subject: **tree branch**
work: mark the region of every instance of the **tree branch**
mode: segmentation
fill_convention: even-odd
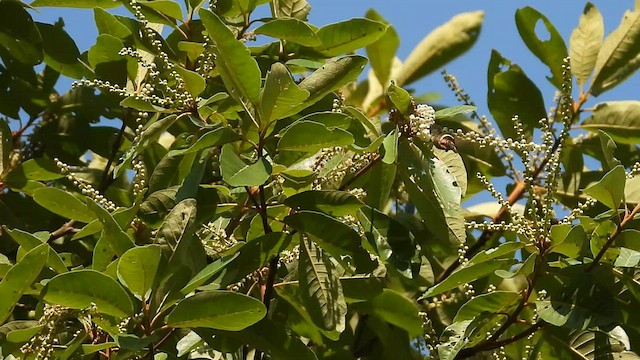
[[[637,204],[630,213],[627,213],[618,226],[610,236],[605,244],[600,250],[594,259],[592,264],[586,269],[586,273],[592,271],[598,264],[606,252],[610,247],[619,234],[620,234],[629,221],[631,221],[640,210],[640,204]]]

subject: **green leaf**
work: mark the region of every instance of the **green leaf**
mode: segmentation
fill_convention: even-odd
[[[496,270],[506,268],[510,266],[512,262],[510,259],[496,259],[494,260],[468,265],[448,276],[445,280],[430,288],[419,298],[424,299],[438,295],[444,292],[455,288],[463,284],[472,282],[483,277],[490,275]]]
[[[240,254],[235,252],[235,254],[224,257],[217,260],[208,265],[192,278],[187,285],[182,288],[181,293],[185,295],[195,290],[199,287],[204,284],[215,275],[220,272],[224,270],[227,266],[230,263]],[[269,261],[267,260],[265,263]]]
[[[13,186],[21,186],[28,180],[47,181],[65,177],[64,176],[54,162],[46,158],[34,158],[26,161],[14,168],[6,175],[5,180],[8,183]]]
[[[39,189],[34,192],[33,197],[34,201],[41,206],[54,213],[63,217],[85,223],[88,223],[96,219],[96,216],[90,212],[85,203],[66,191],[57,188],[49,187]]]
[[[354,251],[361,246],[361,239],[357,232],[349,226],[341,222],[330,216],[317,212],[302,210],[286,217],[284,220],[286,224],[303,233],[314,236],[314,240],[316,240],[322,248],[339,257],[339,255],[346,255]],[[326,229],[331,229],[330,233]]]
[[[289,17],[294,18],[301,20],[306,20],[311,8],[306,0],[274,0],[274,8],[276,12],[274,15],[279,18],[285,17]]]
[[[261,236],[250,241],[242,246],[238,251],[238,256],[232,262],[229,268],[235,270],[237,276],[241,278],[266,265],[283,250],[288,246],[291,240],[291,236],[287,234],[279,232],[273,232]]]
[[[413,99],[409,93],[409,92],[402,88],[397,86],[392,82],[389,86],[387,90],[387,94],[389,98],[393,104],[403,115],[407,116],[413,113]]]
[[[216,65],[226,86],[229,91],[229,94],[233,97],[249,111],[254,108],[259,101],[260,94],[261,76],[260,69],[256,61],[251,55],[250,51],[245,44],[239,41],[231,31],[216,14],[208,10],[201,9],[199,12],[200,16],[210,38],[215,46],[213,50],[216,56]]]
[[[541,119],[546,118],[547,114],[541,92],[518,65],[512,63],[495,50],[493,49],[488,70],[488,92],[487,96],[488,106],[504,137],[515,138],[516,134],[512,119],[516,114],[524,126],[526,131],[530,134],[533,128],[537,127]]]
[[[121,39],[124,39],[133,34],[128,27],[123,24],[113,15],[99,7],[94,7],[94,20],[99,34],[109,34]]]
[[[588,2],[585,6],[583,13],[580,18],[579,25],[573,31],[570,38],[570,44],[569,49],[571,64],[571,71],[575,76],[578,85],[582,87],[588,80],[596,64],[599,52],[603,42],[604,34],[604,24],[602,16],[594,4]]]
[[[571,258],[579,258],[584,243],[588,240],[588,236],[584,229],[581,225],[576,225],[572,227],[565,225],[554,225],[551,229],[551,246],[550,251],[553,252],[563,254]]]
[[[30,251],[43,243],[46,243],[49,239],[48,233],[45,239],[39,238],[34,235],[19,229],[14,229],[12,230],[3,225],[2,230],[4,231],[26,251]],[[46,265],[58,273],[63,273],[68,271],[62,259],[58,253],[49,246],[49,253]]]
[[[640,251],[640,231],[632,229],[628,229],[621,231],[615,241],[615,245],[620,247],[624,247],[636,251]]]
[[[123,107],[127,107],[138,110],[143,111],[164,113],[171,112],[162,107],[155,105],[151,101],[138,98],[131,96],[133,97],[127,97],[121,101],[119,105]]]
[[[365,235],[382,261],[386,264],[392,265],[395,269],[408,278],[413,278],[412,259],[414,258],[416,249],[414,241],[407,228],[397,221],[390,217],[372,208],[358,210],[358,218],[365,232]]]
[[[396,80],[398,86],[406,85],[415,81],[438,69],[467,51],[475,42],[479,35],[484,15],[483,11],[476,11],[459,14],[453,17],[447,22],[437,28],[425,37],[414,49],[410,54],[405,61],[401,71]]]
[[[338,216],[355,215],[364,204],[354,196],[347,192],[335,190],[308,190],[289,197],[284,202],[284,204],[294,209],[315,210],[320,211],[332,216]]]
[[[0,176],[4,174],[9,169],[10,161],[9,163],[10,158],[9,156],[13,148],[13,142],[12,133],[7,120],[3,119],[0,119]]]
[[[27,252],[24,257],[9,269],[4,275],[0,284],[0,293],[4,295],[0,297],[0,323],[3,323],[11,314],[14,307],[22,295],[32,284],[37,278],[45,264],[49,255],[49,246],[46,244],[41,244]]]
[[[327,95],[337,89],[355,80],[367,64],[367,58],[357,55],[348,55],[340,58],[329,60],[325,64],[303,80],[299,85],[300,89],[307,90],[310,94],[309,98],[298,106],[295,110],[291,110],[292,114],[303,110],[319,101]]]
[[[514,242],[506,242],[494,248],[482,251],[477,254],[468,261],[467,265],[473,265],[482,263],[491,260],[504,257],[513,258],[513,254],[518,250],[524,247],[524,243]]]
[[[43,40],[44,56],[44,62],[53,69],[68,77],[76,79],[80,79],[84,76],[92,76],[89,68],[84,64],[80,60],[81,55],[73,39],[63,30],[61,26],[40,23],[36,23]]]
[[[184,81],[184,86],[188,93],[195,98],[201,94],[205,90],[206,86],[206,82],[204,78],[200,75],[194,71],[188,70],[180,66],[175,66],[173,69],[177,72]]]
[[[363,311],[369,314],[374,315],[387,322],[407,331],[410,338],[414,338],[423,334],[422,320],[418,315],[419,310],[414,302],[397,292],[390,289],[383,289],[383,292],[377,296],[358,306],[358,310],[362,307]]]
[[[469,320],[473,320],[477,316],[487,312],[490,313],[510,313],[513,308],[518,304],[522,297],[517,292],[505,291],[494,291],[492,292],[476,296],[462,305],[458,311],[453,321],[458,322]]]
[[[467,105],[460,105],[441,109],[436,111],[435,116],[436,114],[436,119],[439,119],[453,117],[460,114],[464,114],[472,112],[477,110],[477,106]]]
[[[144,6],[146,6],[156,11],[161,14],[165,15],[170,18],[178,20],[182,20],[183,18],[182,9],[178,3],[170,0],[139,0],[139,3]]]
[[[553,25],[548,18],[532,7],[529,6],[516,10],[515,18],[517,27],[521,37],[531,52],[550,68],[552,76],[547,78],[557,89],[561,89],[563,80],[563,59],[567,57],[567,48],[562,37]],[[536,33],[536,27],[542,19],[550,38],[545,41],[540,39]]]
[[[40,63],[43,58],[43,41],[35,23],[29,14],[20,2],[12,1],[4,1],[0,3],[0,47],[3,47],[10,55],[10,56],[27,65],[35,65]]]
[[[325,330],[342,332],[345,328],[347,307],[344,297],[341,284],[337,274],[337,270],[329,257],[317,245],[301,236],[300,246],[299,273],[299,281],[301,289],[301,296],[307,310],[316,325]]]
[[[400,39],[396,31],[381,14],[373,9],[369,9],[366,14],[366,18],[385,24],[387,28],[383,35],[377,40],[366,47],[366,52],[371,64],[372,69],[379,82],[384,86],[388,83],[390,76],[393,62],[397,50],[400,44]]]
[[[224,144],[236,141],[240,139],[239,135],[229,127],[221,127],[205,133],[201,136],[188,148],[177,150],[171,150],[166,156],[173,157],[183,155],[218,146],[224,145]]]
[[[96,40],[96,44],[89,49],[88,56],[88,62],[94,70],[99,65],[104,63],[115,62],[125,60],[124,56],[119,54],[120,51],[124,46],[123,42],[116,37],[108,34],[100,34]]]
[[[271,66],[271,70],[267,73],[264,87],[261,92],[260,99],[260,130],[264,131],[269,128],[273,121],[288,117],[295,114],[296,109],[300,103],[305,101],[310,96],[309,92],[298,87],[286,66],[281,63],[277,62]]]
[[[109,276],[94,270],[84,269],[61,274],[56,276],[48,282],[43,290],[43,298],[46,302],[76,309],[85,309],[90,307],[95,304],[99,313],[120,317],[132,316],[135,310],[131,299],[124,288],[115,280]]]
[[[254,298],[230,291],[209,291],[196,294],[179,302],[167,318],[167,325],[178,328],[192,328],[201,327],[232,331],[238,331],[246,328],[260,321],[266,314],[266,309],[262,302]]]
[[[98,7],[103,8],[110,8],[122,6],[122,2],[117,0],[36,0],[32,2],[31,1],[30,6],[37,7],[39,6],[44,7],[59,7],[82,8],[89,8],[94,9]]]
[[[616,209],[619,207],[624,195],[624,190],[626,177],[626,173],[623,166],[619,165],[611,170],[599,181],[583,190],[584,193],[591,196],[611,209]]]
[[[327,25],[317,30],[317,34],[322,44],[313,48],[326,57],[332,57],[337,56],[351,52],[366,46],[378,40],[385,32],[388,26],[383,23],[364,18],[354,18],[348,20]]]
[[[602,151],[605,161],[606,166],[606,170],[609,170],[614,167],[622,163],[614,157],[614,153],[617,148],[616,144],[610,136],[605,132],[601,130],[598,130],[598,137],[600,138],[600,142]]]
[[[109,245],[113,253],[119,256],[123,255],[126,251],[135,246],[134,242],[115,220],[109,212],[100,206],[94,201],[92,199],[88,199],[87,207],[94,212],[102,226],[101,240],[103,238]]]
[[[590,131],[595,132],[600,130],[604,131],[618,143],[635,145],[640,142],[640,101],[632,100],[626,100],[624,101],[612,101],[597,104],[590,117],[584,120],[581,127]]]
[[[595,68],[595,72],[591,87],[591,93],[596,96],[616,86],[625,80],[640,67],[640,11],[639,6],[636,2],[636,7],[635,11],[626,11],[618,28],[617,28],[606,37],[599,52]]]
[[[269,179],[272,169],[270,163],[263,158],[258,159],[257,163],[251,164],[246,164],[235,152],[232,145],[223,145],[220,157],[220,166],[223,178],[230,186],[259,186]]]
[[[305,120],[295,123],[286,130],[282,136],[278,144],[279,151],[296,151],[314,153],[321,149],[338,146],[347,146],[353,144],[354,140],[353,135],[347,131],[337,128],[330,129],[321,123]]]
[[[184,236],[189,236],[188,230],[194,223],[196,215],[196,199],[185,199],[173,207],[169,214],[166,217],[155,238],[154,242],[162,245],[166,245],[173,251]]]
[[[139,300],[146,301],[149,297],[158,271],[161,258],[161,248],[157,245],[148,245],[144,246],[138,246],[130,249],[122,255],[119,259],[117,267],[117,273],[119,281],[136,296]]]
[[[312,27],[305,22],[294,18],[276,18],[265,23],[254,30],[254,34],[264,35],[309,47],[320,46],[322,42]]]

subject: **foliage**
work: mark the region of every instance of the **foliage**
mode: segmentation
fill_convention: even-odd
[[[442,73],[461,104],[450,107],[423,104],[408,85],[438,69],[470,48],[480,35],[483,12],[460,13],[427,35],[404,61],[396,58],[400,37],[378,12],[318,28],[306,20],[311,9],[306,0],[236,1],[129,1],[37,0],[28,5],[17,1],[0,1],[0,159],[0,358],[56,358],[360,359],[485,358],[638,358],[640,331],[637,309],[640,299],[639,173],[640,101],[605,101],[588,109],[584,104],[630,77],[640,66],[640,8],[626,13],[619,27],[605,38],[602,16],[589,2],[567,44],[544,14],[527,6],[514,15],[520,36],[535,57],[549,68],[549,81],[560,91],[552,106],[522,68],[494,49],[488,67],[488,106],[494,121],[483,118],[452,75]],[[89,50],[81,53],[61,23],[45,24],[32,21],[31,9],[50,6],[92,8],[99,37]],[[465,209],[464,201],[483,190],[497,200]],[[62,76],[78,80],[68,92],[57,93]],[[542,41],[534,29],[542,23],[552,37]],[[131,14],[123,17],[106,10],[121,5]],[[257,19],[254,10],[268,6],[271,16]],[[490,181],[510,182],[504,195]]]

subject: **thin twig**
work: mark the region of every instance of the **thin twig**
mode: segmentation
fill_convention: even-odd
[[[375,154],[373,158],[368,164],[358,171],[350,178],[343,184],[340,186],[339,190],[344,190],[346,189],[361,176],[370,170],[374,165],[378,163],[382,158],[380,154]]]
[[[625,216],[620,223],[609,237],[605,244],[600,250],[594,259],[592,264],[586,269],[586,273],[592,271],[598,264],[606,252],[613,243],[614,241],[622,231],[629,221],[631,221],[640,210],[640,204],[637,204],[631,212],[625,215]]]
[[[501,341],[497,341],[489,343],[483,343],[473,347],[461,350],[456,357],[456,359],[463,359],[468,358],[474,355],[479,352],[491,350],[505,346],[511,344],[529,336],[547,324],[545,321],[541,320],[527,329],[507,339]]]

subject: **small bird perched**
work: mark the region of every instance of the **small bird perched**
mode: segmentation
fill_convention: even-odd
[[[452,151],[457,152],[454,135],[442,132],[441,128],[432,125],[431,130],[431,140],[435,146],[439,149],[447,151]]]

